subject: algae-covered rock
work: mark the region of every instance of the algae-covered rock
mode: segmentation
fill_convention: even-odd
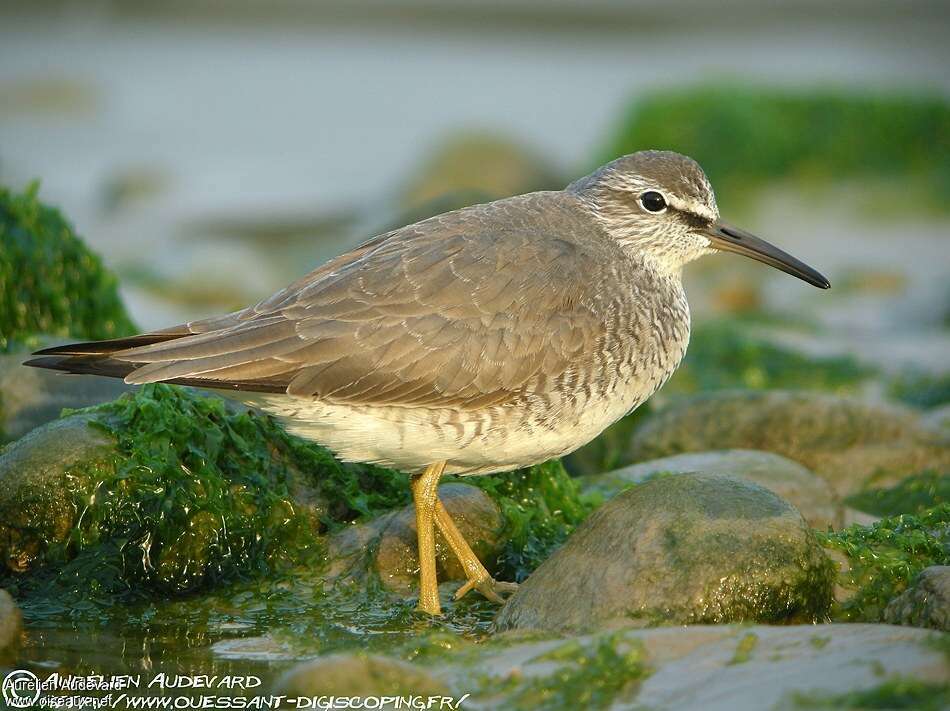
[[[19,638],[22,627],[22,618],[18,608],[9,593],[5,590],[0,589],[0,653],[14,646]]]
[[[928,567],[921,572],[911,587],[889,603],[884,612],[884,620],[888,623],[930,628],[950,633],[950,566],[943,565]]]
[[[148,386],[106,404],[54,422],[7,446],[0,458],[0,548],[10,583],[32,590],[53,579],[81,594],[180,593],[238,576],[272,572],[287,563],[304,560],[322,548],[316,534],[330,526],[368,516],[408,499],[405,477],[384,469],[341,465],[326,450],[291,437],[268,418],[227,406],[218,398],[200,396],[172,385]]]
[[[839,519],[834,493],[826,482],[801,465],[784,457],[769,452],[736,449],[682,454],[643,462],[599,475],[587,475],[579,479],[585,493],[596,493],[605,498],[611,498],[621,491],[658,475],[694,472],[718,475],[755,483],[768,489],[793,505],[813,528],[825,528],[836,525]]]
[[[635,433],[631,441],[630,455],[636,462],[681,453],[723,448],[744,448],[770,451],[797,461],[827,480],[839,496],[848,496],[872,481],[877,485],[894,484],[907,475],[929,468],[942,469],[950,466],[950,446],[921,423],[918,414],[904,408],[815,393],[779,391],[729,391],[682,400],[652,415]]]
[[[32,345],[31,339],[42,334],[73,338],[102,339],[131,334],[134,328],[118,295],[116,279],[103,266],[99,258],[87,249],[58,211],[40,203],[37,198],[38,187],[35,183],[20,195],[0,187],[0,351],[8,350],[15,343],[25,342]]]
[[[445,685],[420,667],[393,659],[372,655],[336,654],[319,658],[292,668],[279,679],[275,686],[275,692],[293,697],[350,696],[360,697],[375,696],[419,696],[423,697],[448,695],[448,691]]]
[[[869,487],[849,496],[844,502],[854,509],[877,516],[889,516],[919,513],[944,503],[950,503],[950,474],[925,471],[907,477],[890,487]]]
[[[855,525],[839,531],[817,532],[819,540],[836,562],[839,568],[835,590],[835,603],[830,613],[834,619],[861,622],[877,622],[884,619],[884,610],[893,599],[905,591],[920,572],[929,566],[950,566],[950,504],[945,503],[914,515],[906,514],[883,519],[869,526]]]
[[[77,409],[113,400],[130,389],[122,380],[89,376],[66,376],[52,371],[25,367],[21,364],[28,358],[28,351],[17,351],[0,355],[0,441],[17,439],[39,426],[58,418],[64,409]]]
[[[18,573],[32,569],[42,558],[50,547],[63,545],[73,529],[79,514],[85,506],[85,497],[77,494],[77,472],[112,471],[116,442],[114,437],[101,428],[92,426],[94,416],[83,414],[55,421],[33,431],[0,452],[0,556],[7,570]],[[82,476],[84,486],[93,486],[95,482]]]
[[[671,709],[693,711],[736,711],[881,708],[942,709],[950,696],[946,682],[950,673],[950,663],[932,641],[933,631],[877,624],[823,624],[819,625],[695,625],[646,629],[624,628],[566,639],[521,640],[502,634],[479,646],[482,653],[455,663],[448,654],[434,661],[443,665],[438,672],[460,690],[471,691],[473,708],[508,709]],[[865,694],[864,704],[827,703],[844,695]]]
[[[565,543],[525,581],[500,612],[495,623],[498,630],[521,628],[564,630],[583,629],[622,619],[632,619],[644,624],[679,624],[708,622],[814,620],[824,614],[831,602],[833,571],[806,523],[792,506],[768,490],[748,482],[704,474],[681,474],[659,477],[621,493],[592,514]]]
[[[410,593],[416,585],[419,565],[417,556],[415,514],[414,507],[409,505],[363,524],[346,527],[329,538],[328,547],[331,575],[344,575],[361,580],[371,570],[375,572],[385,587],[394,591]],[[492,567],[506,540],[502,536],[504,523],[499,506],[479,488],[462,483],[452,483],[439,486],[439,496],[475,553],[486,566]],[[465,572],[439,533],[436,534],[436,547],[439,580],[466,580]]]

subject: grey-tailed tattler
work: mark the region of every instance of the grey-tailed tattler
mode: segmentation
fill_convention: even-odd
[[[515,585],[494,580],[470,548],[439,499],[436,487],[442,474],[475,475],[507,471],[567,455],[645,401],[668,379],[685,355],[691,320],[680,273],[687,262],[718,250],[749,256],[824,289],[831,285],[820,273],[769,243],[720,220],[712,187],[700,166],[690,158],[668,151],[642,151],[617,159],[560,191],[535,192],[449,212],[382,234],[333,259],[263,301],[243,310],[127,338],[61,346],[38,351],[28,365],[75,373],[123,378],[129,384],[165,382],[215,389],[277,418],[290,432],[329,447],[342,460],[374,463],[409,472],[416,516],[421,611],[440,614],[434,535],[437,528],[469,578],[455,598],[475,589],[496,602]]]

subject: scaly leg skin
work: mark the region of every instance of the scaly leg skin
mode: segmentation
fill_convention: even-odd
[[[418,609],[431,615],[441,614],[436,568],[434,529],[434,521],[437,498],[437,487],[446,463],[442,461],[428,466],[421,474],[412,478],[411,485],[416,517],[418,555],[420,567],[419,583],[420,591]]]
[[[474,588],[489,600],[498,604],[503,604],[505,600],[502,594],[512,594],[518,587],[516,583],[500,582],[493,579],[472,550],[452,519],[450,514],[440,500],[436,497],[435,510],[435,522],[438,529],[459,561],[462,565],[468,580],[456,593],[454,599],[458,600]]]

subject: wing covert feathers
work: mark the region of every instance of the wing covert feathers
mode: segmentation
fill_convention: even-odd
[[[561,193],[538,193],[449,213],[378,237],[329,262],[273,296],[244,311],[128,338],[43,349],[28,366],[122,378],[129,383],[169,382],[216,388],[286,393],[341,403],[471,409],[503,404],[528,391],[543,390],[580,367],[603,336],[606,304],[589,285],[601,278],[606,260],[582,242],[559,236],[565,230],[591,229],[580,210]]]

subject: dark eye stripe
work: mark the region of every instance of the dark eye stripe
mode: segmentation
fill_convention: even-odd
[[[692,228],[697,229],[708,227],[713,221],[705,217],[689,211],[672,208],[670,209],[677,214],[678,219],[679,219]]]

